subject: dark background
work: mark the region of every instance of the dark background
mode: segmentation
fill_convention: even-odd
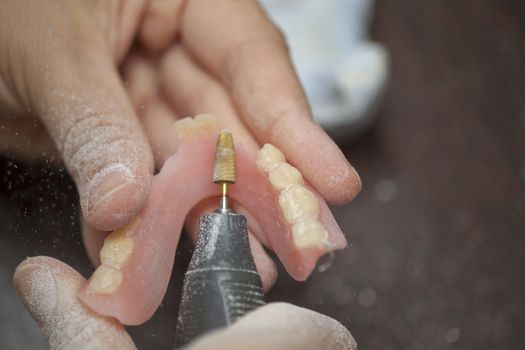
[[[336,216],[353,246],[337,254],[332,268],[323,273],[316,272],[307,283],[295,282],[282,272],[268,299],[287,301],[325,313],[340,321],[351,330],[361,349],[525,349],[525,280],[523,271],[525,258],[525,3],[518,1],[431,1],[399,0],[378,2],[372,32],[372,38],[386,45],[391,55],[391,82],[376,126],[359,140],[344,146],[345,152],[361,174],[364,184],[362,193],[351,205],[334,209]],[[67,173],[45,166],[15,162],[4,156],[0,164],[0,347],[10,349],[42,348],[45,342],[16,297],[11,278],[15,266],[27,256],[46,254],[61,259],[88,276],[91,269],[80,242],[76,191]],[[145,326],[130,329],[140,348],[169,349],[173,337],[181,267],[178,267],[162,307]],[[178,260],[187,262],[190,248],[187,243],[182,245]]]

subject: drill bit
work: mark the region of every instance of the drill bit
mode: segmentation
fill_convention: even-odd
[[[236,175],[235,154],[232,134],[224,129],[219,135],[217,140],[213,176],[213,182],[221,186],[221,192],[219,209],[225,211],[229,209],[228,198],[228,189],[229,185],[235,183],[236,179]]]

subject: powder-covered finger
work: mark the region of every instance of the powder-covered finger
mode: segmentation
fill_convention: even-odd
[[[307,309],[284,303],[271,303],[248,314],[235,323],[229,328],[204,336],[185,348],[185,350],[238,350],[242,349],[263,350],[269,349],[290,350],[357,350],[357,345],[349,331],[337,321],[329,317]]]
[[[110,3],[102,10],[99,3],[88,6],[83,2],[39,2],[23,3],[10,1],[9,12],[2,11],[0,21],[7,28],[23,28],[23,30],[13,30],[11,35],[3,36],[1,49],[10,48],[7,64],[9,74],[2,74],[2,81],[17,98],[19,107],[39,117],[53,140],[77,186],[84,216],[91,225],[101,230],[110,230],[125,224],[141,209],[149,193],[153,164],[153,157],[145,135],[127,96],[118,72],[117,61],[127,50],[132,37],[132,28],[138,23],[141,7],[139,2],[126,2],[122,8],[117,8],[117,3]],[[118,18],[120,14],[125,14],[127,18]]]
[[[36,107],[59,150],[67,167],[78,188],[83,215],[92,226],[102,230],[111,230],[128,222],[142,207],[149,193],[153,167],[153,156],[146,137],[112,63],[108,58],[95,57],[90,60],[72,63],[67,61],[61,66],[56,68],[42,84],[34,84],[41,87]]]
[[[36,257],[27,259],[18,266],[14,274],[14,283],[24,304],[44,334],[49,343],[50,349],[74,350],[93,349],[135,349],[133,342],[123,327],[114,319],[98,315],[83,305],[76,296],[77,291],[84,279],[80,274],[64,263],[49,257]]]

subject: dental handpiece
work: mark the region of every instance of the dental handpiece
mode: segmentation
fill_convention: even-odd
[[[175,337],[175,346],[178,347],[209,331],[229,325],[248,312],[265,304],[261,279],[257,271],[249,244],[246,217],[233,212],[229,207],[228,198],[228,187],[235,182],[235,156],[232,135],[224,130],[218,137],[215,159],[213,181],[221,186],[220,204],[217,210],[200,218],[197,243],[184,279]]]

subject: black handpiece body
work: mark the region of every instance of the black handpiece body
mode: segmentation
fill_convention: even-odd
[[[183,345],[208,331],[229,325],[246,313],[264,304],[264,299],[261,280],[256,268],[249,244],[246,218],[242,215],[234,213],[229,210],[218,210],[200,218],[198,240],[189,267],[185,275],[176,332],[176,347]]]

